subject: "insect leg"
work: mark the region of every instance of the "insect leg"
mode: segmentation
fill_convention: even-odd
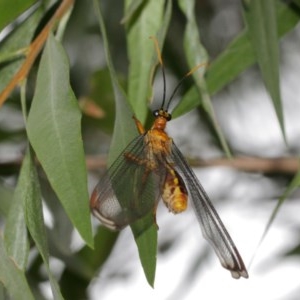
[[[136,125],[137,129],[140,134],[144,134],[146,131],[144,127],[140,121],[134,116],[131,118],[133,118]]]

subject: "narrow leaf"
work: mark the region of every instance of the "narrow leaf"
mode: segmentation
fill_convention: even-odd
[[[264,81],[266,87],[271,97],[283,135],[286,141],[284,122],[282,103],[280,92],[279,73],[279,58],[278,41],[277,26],[276,5],[276,1],[272,0],[267,0],[263,1],[257,0],[252,0],[248,5],[244,4],[245,10],[245,17],[248,25],[250,38]]]
[[[156,36],[163,22],[165,1],[146,1],[136,12],[134,18],[126,25],[127,36],[127,43],[128,55],[130,63],[129,69],[128,92],[128,99],[132,106],[136,116],[143,124],[146,120],[148,111],[148,104],[151,93],[151,84],[150,77],[151,79],[152,58],[155,52],[154,47],[149,42],[149,36]],[[130,8],[131,4],[134,0],[126,0],[126,9]]]
[[[95,235],[95,246],[94,250],[92,250],[86,246],[81,249],[77,254],[81,261],[83,261],[86,266],[90,269],[93,276],[96,271],[103,265],[110,254],[116,241],[118,236],[118,232],[112,232],[108,230],[103,226],[99,226]]]
[[[146,120],[148,112],[148,103],[152,95],[152,89],[151,85],[153,78],[155,64],[152,63],[157,61],[157,57],[154,46],[149,43],[149,36],[156,36],[161,49],[168,29],[171,16],[172,2],[168,1],[165,9],[165,1],[147,1],[135,14],[135,18],[128,23],[126,28],[127,32],[128,53],[130,62],[128,88],[128,98],[134,110],[135,114],[143,124]],[[157,244],[157,226],[153,221],[153,217],[149,215],[149,219],[144,218],[130,225],[138,248],[140,260],[144,270],[145,275],[149,284],[153,287],[154,283],[156,266]],[[134,1],[130,0],[125,3],[128,10]]]
[[[263,233],[260,239],[253,256],[252,255],[251,263],[252,263],[255,257],[255,256],[264,240],[278,213],[281,207],[287,199],[294,191],[300,187],[300,172],[299,170],[297,174],[296,174],[291,182],[284,192],[278,200],[277,204],[272,212],[270,217],[266,225]]]
[[[4,234],[5,244],[7,251],[8,255],[13,258],[19,269],[25,271],[26,266],[29,253],[29,244],[27,235],[27,231],[22,202],[22,194],[23,188],[21,179],[20,175],[16,189],[15,189],[13,198],[10,205],[9,213],[7,217]],[[25,87],[23,85],[22,90],[22,98],[24,98]],[[26,179],[30,181],[30,178]]]
[[[0,3],[0,13],[1,11],[0,18],[0,31],[8,24],[11,22],[22,13],[27,9],[34,3],[37,1],[35,0],[14,0],[13,4],[12,6],[12,1],[8,0],[1,0]]]
[[[47,228],[48,242],[49,248],[53,250],[55,254],[62,253],[67,256],[72,255],[73,251],[71,250],[72,246],[72,239],[73,235],[74,227],[67,215],[60,202],[57,196],[53,190],[49,182],[46,178],[39,176],[40,188],[43,199],[52,216],[52,224],[51,228]]]
[[[131,225],[131,229],[134,235],[135,240],[139,253],[140,260],[147,280],[150,286],[154,287],[155,274],[156,268],[157,244],[157,233],[158,227],[153,221],[153,216],[151,212],[150,214]]]
[[[27,226],[31,236],[34,241],[39,252],[44,262],[50,281],[54,299],[63,299],[59,289],[58,284],[56,280],[53,276],[50,269],[49,264],[49,258],[47,241],[42,208],[41,197],[41,193],[37,173],[34,164],[31,152],[29,148],[24,158],[19,180],[18,187],[20,187],[20,192],[21,200],[23,200],[22,207],[25,212],[25,218]]]
[[[115,95],[116,107],[116,115],[113,138],[109,155],[109,166],[116,158],[132,139],[138,134],[131,116],[133,115],[131,108],[126,99],[126,97],[118,82],[111,58],[109,48],[104,21],[101,12],[99,4],[96,0],[94,0],[94,5],[96,10],[104,45],[107,62],[110,73]],[[137,243],[138,250],[145,275],[150,285],[153,286],[156,264],[157,242],[157,237],[155,238],[152,230],[145,230],[140,238],[146,241],[151,242],[151,246],[147,252],[145,251],[143,247],[140,247],[141,243]],[[148,260],[154,262],[151,264],[146,264],[143,262]],[[131,226],[134,234],[135,224]]]
[[[256,60],[254,52],[249,40],[248,30],[246,30],[236,37],[228,46],[217,59],[210,63],[206,75],[207,88],[210,95],[214,95],[231,82],[241,73],[255,63]],[[279,2],[277,11],[278,27],[278,35],[281,37],[294,28],[299,21],[299,15],[287,5],[281,4]],[[174,118],[190,111],[199,105],[199,94],[196,87],[192,87],[183,97],[178,106],[174,109],[173,114]]]
[[[121,21],[123,24],[130,21],[130,20],[135,14],[139,8],[146,0],[135,0],[137,1],[132,1],[128,6],[125,12],[124,16]]]
[[[299,7],[297,8],[300,8],[300,0],[293,0],[292,2]]]
[[[52,34],[50,35],[44,52],[42,56],[38,73],[36,90],[28,117],[27,130],[30,141],[39,160],[46,173],[49,180],[71,221],[87,244],[92,246],[93,242],[88,202],[87,179],[86,168],[81,135],[81,114],[75,97],[69,83],[69,66],[67,58],[63,48],[55,39]]]
[[[140,260],[143,267],[146,278],[150,286],[154,287],[155,274],[156,268],[157,244],[157,231],[158,229],[156,223],[154,222],[152,213],[139,220],[130,226],[133,233],[137,246],[139,253]],[[157,35],[157,39],[160,49],[162,49],[168,28],[171,17],[172,7],[172,1],[167,0],[167,3],[164,15],[164,19],[160,29]],[[158,60],[156,53],[153,53],[152,61],[151,65],[152,67],[150,75],[150,81],[152,83],[156,64]]]
[[[7,217],[9,212],[13,197],[13,190],[9,188],[4,185],[0,184],[0,193],[1,197],[0,206],[0,214],[4,216],[5,217]]]
[[[192,68],[200,64],[208,63],[208,56],[206,50],[200,41],[200,36],[197,25],[194,12],[195,6],[195,1],[193,0],[188,1],[182,0],[178,0],[179,5],[181,9],[187,18],[187,22],[184,34],[184,46],[185,52],[190,68]],[[197,85],[198,90],[201,96],[200,99],[204,108],[208,114],[224,151],[229,158],[231,154],[225,138],[219,125],[214,112],[212,103],[209,95],[206,82],[204,78],[205,66],[193,75]]]
[[[17,267],[13,261],[9,257],[6,251],[4,246],[4,242],[2,236],[0,236],[0,266],[1,264],[0,273],[0,280],[8,291],[12,299],[18,299],[35,300],[26,280],[25,274],[19,269]]]
[[[3,284],[2,283],[1,281],[0,283],[0,299],[7,299],[8,297],[6,290]]]
[[[118,232],[112,232],[101,226],[99,226],[95,237],[95,245],[94,249],[85,246],[70,259],[65,260],[66,262],[66,267],[60,278],[60,287],[66,299],[77,299],[80,295],[80,299],[86,299],[88,298],[86,294],[91,281],[105,262],[110,254],[118,236]]]
[[[116,106],[115,115],[115,121],[113,134],[112,141],[110,147],[108,162],[108,166],[111,165],[121,152],[127,145],[137,134],[136,128],[132,119],[133,113],[132,109],[126,98],[126,96],[118,81],[118,79],[114,68],[109,49],[109,42],[107,36],[104,22],[100,8],[99,3],[95,0],[94,1],[94,6],[96,11],[100,29],[102,35],[105,52],[106,60],[110,74],[112,84],[114,93]]]
[[[171,19],[172,13],[172,0],[167,0],[166,6],[164,14],[163,21],[158,32],[157,31],[156,39],[158,43],[159,48],[162,51],[166,36],[168,30]],[[155,74],[155,70],[157,66],[160,68],[158,59],[156,51],[153,54],[151,62],[151,66],[149,83],[152,83],[154,79]],[[150,100],[151,99],[153,98],[153,88],[151,88],[151,89],[148,96]],[[161,99],[159,100],[162,100],[162,96]],[[154,48],[152,45],[151,46]]]
[[[262,239],[264,238],[272,224],[278,213],[280,208],[285,201],[296,189],[300,187],[300,170],[294,177],[293,179],[282,195],[278,200],[278,202],[269,219],[264,232]]]
[[[12,258],[18,267],[20,269],[24,271],[26,267],[29,250],[29,245],[27,237],[27,230],[24,216],[24,212],[22,204],[22,189],[23,187],[19,179],[19,181],[14,194],[5,226],[4,237],[5,244],[7,251],[8,255]],[[25,180],[30,181],[30,177]]]

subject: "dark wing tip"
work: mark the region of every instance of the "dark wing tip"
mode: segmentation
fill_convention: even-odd
[[[100,221],[102,225],[109,229],[113,231],[119,231],[123,229],[123,228],[127,226],[120,226],[113,221],[107,218],[102,215],[101,214],[97,209],[93,208],[91,210],[94,216]]]
[[[241,277],[246,278],[246,280],[249,276],[248,273],[246,269],[238,270],[231,270],[229,269],[233,278],[238,279]]]
[[[102,224],[104,226],[109,229],[113,231],[118,231],[123,229],[128,224],[124,224],[124,226],[121,225],[109,218],[105,216],[101,213],[101,209],[99,207],[99,196],[98,192],[97,187],[96,187],[93,192],[90,199],[90,208],[92,213]]]
[[[221,264],[224,268],[230,271],[233,278],[238,279],[241,277],[246,278],[246,280],[249,276],[247,270],[241,257],[239,253],[235,247],[234,248],[232,254],[234,254],[232,257],[232,261],[226,261],[222,258],[220,258]]]

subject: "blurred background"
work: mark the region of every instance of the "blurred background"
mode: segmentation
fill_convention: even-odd
[[[146,282],[131,231],[127,228],[117,235],[99,227],[99,223],[93,219],[95,233],[100,231],[107,238],[99,242],[102,258],[94,266],[94,278],[89,280],[79,272],[77,260],[85,247],[72,227],[43,174],[40,174],[45,204],[45,214],[48,231],[51,256],[51,265],[64,290],[71,287],[74,291],[65,299],[115,299],[120,298],[141,299],[230,299],[299,299],[300,245],[299,190],[295,191],[284,203],[262,244],[258,247],[260,240],[280,197],[290,183],[298,169],[297,158],[300,148],[300,73],[300,31],[298,25],[280,40],[280,82],[288,146],[285,144],[271,100],[265,89],[257,66],[252,66],[213,97],[213,106],[217,119],[232,152],[233,158],[241,157],[241,164],[236,168],[212,162],[225,156],[204,109],[200,107],[168,123],[168,132],[184,155],[189,159],[198,177],[211,199],[237,246],[248,269],[249,279],[233,280],[228,272],[222,268],[214,253],[202,236],[198,223],[191,209],[180,215],[171,215],[163,205],[158,206],[158,252],[155,285],[153,290]],[[71,68],[71,83],[83,111],[82,129],[89,174],[88,180],[90,193],[104,171],[114,122],[114,98],[106,65],[103,46],[93,6],[91,1],[77,1],[65,32],[63,43],[69,56]],[[202,43],[207,50],[211,61],[220,55],[228,45],[244,28],[241,1],[202,0],[196,2],[195,11]],[[26,138],[23,119],[17,93],[0,109],[0,197],[8,199],[12,193],[26,146]],[[186,61],[182,44],[186,19],[174,1],[171,21],[163,50],[163,55],[167,76],[167,93],[171,91],[189,68]],[[121,82],[126,86],[128,63],[124,25],[120,23],[124,13],[123,2],[117,0],[101,1],[113,62]],[[41,297],[52,299],[49,283],[42,274],[40,260],[33,258],[28,274],[41,291]],[[282,167],[265,171],[262,161],[289,157],[295,164],[292,170]],[[154,101],[149,107],[161,102],[162,88],[161,74],[158,70],[154,85]],[[190,78],[184,83],[176,101],[194,84]],[[246,167],[249,158],[254,165],[250,173]],[[96,103],[97,109],[88,107],[91,100]],[[152,47],[147,35],[144,41]],[[198,167],[206,161],[207,167]],[[33,85],[34,75],[28,83]],[[95,251],[90,255],[97,257]],[[29,88],[29,97],[33,90]]]

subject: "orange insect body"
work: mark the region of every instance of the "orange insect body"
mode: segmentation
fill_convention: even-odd
[[[134,117],[139,134],[145,134],[145,142],[148,146],[145,150],[147,153],[148,160],[145,162],[141,162],[139,164],[146,163],[149,171],[158,170],[159,166],[155,165],[156,161],[153,157],[159,156],[168,157],[171,153],[172,140],[165,131],[167,121],[171,119],[171,115],[163,110],[161,109],[155,112],[155,120],[151,129],[146,132],[139,120]],[[163,201],[169,210],[170,211],[175,214],[183,212],[187,207],[188,193],[183,181],[170,164],[165,166],[166,168],[166,176],[164,184],[162,188],[161,195]],[[131,159],[138,163],[135,158],[126,154],[128,159]]]

